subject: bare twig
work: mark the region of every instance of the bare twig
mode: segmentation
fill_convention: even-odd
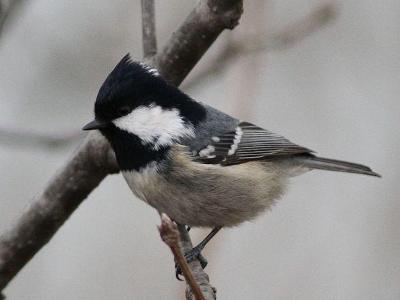
[[[14,10],[24,2],[26,1],[22,0],[7,0],[9,1],[4,0],[0,0],[0,35],[3,30],[4,25],[7,19]]]
[[[84,135],[82,131],[59,133],[55,134],[42,133],[33,131],[29,131],[20,129],[6,128],[0,128],[0,143],[5,145],[16,146],[23,146],[50,149],[59,148],[64,147],[73,143],[84,137]]]
[[[154,56],[157,52],[156,28],[155,27],[155,13],[154,0],[141,0],[142,14],[142,32],[143,48],[144,58],[146,59]]]
[[[309,36],[334,20],[338,13],[337,2],[330,2],[318,7],[308,15],[302,19],[289,25],[285,28],[277,33],[273,34],[270,38],[262,39],[262,42],[258,45],[254,45],[254,41],[246,51],[257,50],[280,50],[291,46]]]
[[[115,159],[108,143],[100,134],[95,132],[89,135],[83,143],[54,177],[50,179],[43,192],[33,199],[31,206],[19,219],[13,228],[0,238],[0,291],[4,288],[34,255],[47,243],[78,206],[98,185],[107,175],[118,171]],[[233,29],[238,23],[242,10],[242,0],[209,0],[200,2],[170,39],[164,48],[152,61],[159,71],[171,84],[179,85],[193,67],[222,31],[226,28]]]
[[[207,285],[209,288],[205,290],[206,294],[203,295],[203,293],[200,288],[200,284],[204,285],[203,281],[198,282],[195,280],[203,277],[199,276],[194,277],[194,272],[199,269],[191,269],[188,264],[183,254],[182,254],[186,249],[182,249],[182,244],[178,227],[166,214],[161,214],[161,224],[158,228],[162,239],[170,248],[174,256],[177,263],[180,267],[190,290],[187,294],[192,295],[198,300],[215,299],[215,295],[212,288],[207,281]],[[200,273],[205,273],[200,266]],[[191,296],[187,299],[194,299]],[[206,292],[212,292],[210,294]]]
[[[236,59],[241,55],[253,55],[260,52],[282,50],[292,46],[319,30],[324,26],[331,22],[337,15],[337,6],[336,2],[328,2],[323,5],[318,7],[305,17],[289,25],[277,32],[272,34],[262,33],[255,35],[248,35],[238,40],[229,40],[228,42],[218,54],[208,65],[204,71],[197,74],[184,84],[183,89],[189,89],[213,74],[218,75],[224,70],[225,66],[229,66],[232,61]]]

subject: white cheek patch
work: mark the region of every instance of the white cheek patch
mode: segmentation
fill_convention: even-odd
[[[155,105],[148,106],[141,106],[136,108],[129,114],[113,121],[114,125],[123,130],[136,135],[141,139],[143,144],[151,144],[156,151],[163,146],[169,146],[173,144],[181,138],[194,136],[193,127],[184,122],[177,109],[165,109]]]

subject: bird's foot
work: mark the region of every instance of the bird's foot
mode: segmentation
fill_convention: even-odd
[[[201,252],[203,248],[200,245],[193,248],[193,249],[186,253],[185,253],[184,257],[185,257],[187,262],[189,263],[196,259],[198,259],[203,269],[207,266],[208,262],[205,257],[201,254]],[[182,275],[182,271],[180,267],[176,262],[175,265],[175,274],[177,279],[181,281],[182,281],[181,277],[180,276]]]

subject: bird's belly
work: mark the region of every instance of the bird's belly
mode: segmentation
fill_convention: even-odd
[[[249,162],[241,165],[222,167],[199,164],[170,167],[167,172],[158,172],[156,168],[148,168],[139,172],[133,171],[123,172],[125,178],[132,191],[140,198],[155,208],[161,213],[166,213],[178,223],[194,226],[208,227],[223,226],[233,226],[252,219],[265,210],[271,207],[276,199],[280,197],[283,192],[287,176],[279,171],[281,169],[270,163]]]

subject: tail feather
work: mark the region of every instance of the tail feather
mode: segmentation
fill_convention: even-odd
[[[325,158],[313,156],[308,156],[306,157],[299,157],[299,160],[302,165],[308,168],[325,170],[343,172],[351,173],[362,174],[379,177],[382,176],[373,171],[369,167],[359,164],[343,161]]]

